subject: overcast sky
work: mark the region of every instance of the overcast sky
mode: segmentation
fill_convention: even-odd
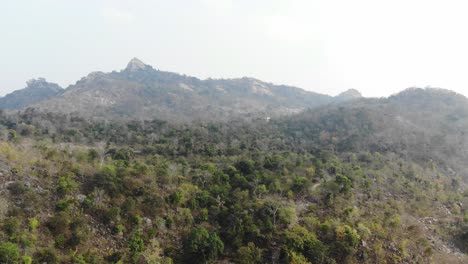
[[[109,71],[122,69],[133,56],[158,69],[177,72],[202,78],[227,78],[249,76],[273,83],[294,85],[308,90],[334,95],[350,88],[356,88],[366,96],[387,96],[409,87],[442,87],[468,95],[468,5],[466,1],[396,0],[321,0],[155,0],[129,1],[81,0],[77,1],[51,0],[0,0],[0,95],[23,87],[28,79],[42,77],[66,87],[92,71]]]

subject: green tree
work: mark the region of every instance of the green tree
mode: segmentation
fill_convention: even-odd
[[[306,228],[299,225],[296,225],[292,227],[285,231],[283,239],[284,251],[289,252],[296,252],[300,253],[307,258],[307,260],[313,263],[323,263],[326,259],[328,253],[327,248],[323,243],[316,238],[315,234],[309,232]],[[288,256],[292,255],[289,253]]]
[[[345,194],[349,193],[352,187],[352,182],[348,177],[341,174],[337,174],[336,177],[335,181],[340,187],[340,192]]]
[[[341,260],[348,256],[353,254],[355,252],[355,248],[358,246],[360,239],[359,235],[357,233],[354,229],[347,225],[346,225],[336,227],[335,232],[335,240],[331,246],[331,251],[336,258]]]
[[[241,160],[236,164],[236,168],[244,175],[252,174],[255,170],[255,165],[253,161],[252,160],[248,160],[244,159],[242,160]]]
[[[309,187],[311,187],[311,182],[305,177],[298,177],[300,176],[293,178],[293,184],[291,188],[294,193],[297,194],[302,194],[306,193]]]
[[[111,165],[106,165],[102,167],[100,171],[96,173],[92,180],[92,185],[97,186],[95,187],[101,188],[108,192],[108,194],[112,196],[116,195],[121,192],[123,188],[122,183],[122,179],[117,173],[117,169],[115,166]]]
[[[70,176],[65,176],[67,177],[59,177],[59,179],[56,188],[58,194],[63,195],[69,194],[75,190],[78,186],[78,183],[71,178]]]
[[[8,242],[0,244],[0,263],[9,264],[18,263],[19,257],[19,251],[17,245],[10,242]]]
[[[250,264],[263,263],[262,258],[263,253],[263,249],[257,247],[254,243],[250,242],[246,246],[240,247],[237,252],[237,259],[238,263],[245,264]]]
[[[224,252],[224,244],[217,234],[209,231],[202,227],[200,228],[196,228],[192,230],[188,238],[186,248],[189,257],[191,261],[198,263],[202,263],[210,261],[215,259]]]
[[[132,254],[132,258],[134,262],[137,262],[138,258],[139,258],[140,254],[144,249],[144,241],[142,237],[142,235],[140,231],[136,231],[129,240],[128,242],[128,246]]]

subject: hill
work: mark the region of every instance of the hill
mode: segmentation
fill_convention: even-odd
[[[20,109],[45,100],[60,95],[64,90],[60,86],[54,83],[47,82],[44,78],[39,78],[37,79],[33,79],[27,82],[27,86],[23,89],[15,91],[5,96],[0,98],[0,109]]]
[[[1,251],[32,258],[36,263],[188,263],[224,262],[252,263],[466,263],[468,248],[467,178],[464,163],[466,156],[467,99],[446,89],[407,89],[389,98],[356,100],[330,104],[285,118],[232,119],[228,122],[210,121],[177,123],[160,120],[93,120],[76,114],[46,113],[31,108],[14,114],[4,113],[0,117],[0,134],[3,138],[0,148],[0,187]]]
[[[331,105],[321,108],[316,111],[306,111],[292,118],[284,120],[285,129],[291,137],[300,139],[309,138],[312,145],[325,149],[334,149],[338,151],[392,151],[416,160],[425,161],[431,160],[445,166],[447,170],[453,170],[456,166],[458,173],[468,173],[464,162],[468,157],[465,150],[468,146],[468,137],[466,133],[468,126],[468,100],[463,96],[448,90],[440,89],[431,89],[411,88],[387,98],[381,99],[360,99],[348,103]]]

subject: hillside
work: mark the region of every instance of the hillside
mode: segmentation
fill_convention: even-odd
[[[30,108],[20,113],[0,115],[0,134],[3,140],[0,146],[1,252],[32,259],[37,263],[367,263],[467,263],[468,233],[466,154],[467,98],[449,91],[438,89],[409,89],[388,98],[364,99],[326,105],[286,118],[233,119],[228,122],[195,122],[183,124],[159,120],[93,120],[74,114],[46,113]]]
[[[341,151],[391,151],[418,161],[433,161],[451,171],[455,170],[460,174],[468,175],[468,170],[464,162],[468,157],[466,150],[468,146],[468,117],[468,99],[463,96],[447,90],[439,89],[429,89],[411,88],[390,97],[382,99],[361,99],[348,103],[331,105],[314,111],[307,111],[292,118],[284,119],[284,128],[290,136],[299,140],[307,137],[313,145],[320,148]]]
[[[74,113],[84,116],[105,119],[151,119],[155,118],[176,121],[211,120],[227,120],[232,118],[273,117],[294,114],[308,108],[313,108],[336,101],[343,101],[353,99],[360,94],[356,91],[351,91],[336,97],[310,92],[299,88],[283,85],[276,85],[251,78],[227,79],[212,79],[202,80],[198,78],[157,70],[135,58],[128,63],[126,68],[120,71],[111,73],[95,72],[88,75],[66,89],[63,93],[59,93],[45,101],[33,100],[21,104],[16,104],[15,108],[33,107],[46,112],[67,113]],[[10,98],[4,98],[3,101],[10,101]],[[25,89],[20,93],[26,93]]]
[[[26,107],[53,97],[57,96],[63,92],[63,88],[58,85],[54,83],[47,82],[44,78],[39,78],[37,79],[33,79],[27,82],[27,86],[23,89],[15,91],[5,96],[0,98],[0,109],[21,109]]]

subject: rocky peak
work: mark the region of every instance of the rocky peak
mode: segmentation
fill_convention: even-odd
[[[350,100],[360,98],[362,98],[362,94],[357,90],[355,89],[348,89],[348,90],[341,93],[337,96],[336,97],[337,99],[342,100]]]
[[[37,93],[43,93],[41,92],[48,93],[52,93],[59,92],[63,90],[64,89],[57,84],[48,82],[45,78],[38,78],[36,79],[32,79],[26,82],[27,86],[23,89],[18,91],[29,91]]]
[[[135,57],[127,64],[126,71],[134,71],[143,70],[149,65],[147,65],[137,58]]]
[[[49,84],[46,80],[45,78],[38,78],[36,79],[32,79],[26,82],[27,84],[27,88],[39,88],[44,87],[44,86]]]

